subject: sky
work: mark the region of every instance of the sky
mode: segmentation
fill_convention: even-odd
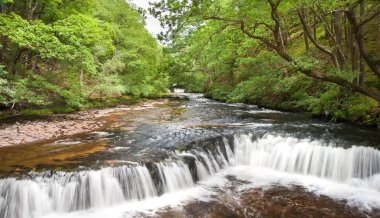
[[[151,15],[147,15],[146,24],[146,28],[151,34],[156,35],[160,33],[163,30],[158,20],[152,16]],[[135,5],[144,9],[148,9],[149,7],[149,2],[157,2],[160,0],[129,0]]]

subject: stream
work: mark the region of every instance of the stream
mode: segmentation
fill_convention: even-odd
[[[173,217],[173,211],[188,217],[199,217],[190,211],[184,212],[184,208],[195,202],[205,204],[218,201],[226,207],[241,207],[240,198],[247,190],[268,189],[278,187],[292,188],[300,187],[306,192],[319,196],[325,196],[352,208],[375,217],[372,212],[380,210],[380,133],[375,130],[361,128],[347,124],[328,122],[311,118],[308,114],[282,112],[264,109],[252,105],[223,103],[208,99],[200,94],[191,94],[178,92],[176,97],[162,104],[135,108],[115,113],[107,118],[107,125],[101,130],[68,138],[53,140],[26,145],[0,148],[0,218],[77,218],[92,217],[96,218],[159,217],[166,211],[171,211],[165,217]],[[243,217],[252,217],[258,215],[242,211],[238,213]],[[227,214],[220,214],[213,217],[231,217]]]

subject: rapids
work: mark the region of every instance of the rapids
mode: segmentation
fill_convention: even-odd
[[[25,168],[21,174],[10,174],[4,170],[0,185],[0,218],[75,217],[103,217],[107,214],[111,217],[128,217],[143,211],[151,211],[170,205],[179,205],[195,199],[206,201],[219,194],[214,187],[223,187],[227,176],[234,176],[247,182],[240,189],[259,186],[266,187],[276,184],[289,185],[294,184],[303,185],[315,193],[328,195],[336,199],[346,199],[349,205],[368,210],[380,208],[380,159],[378,132],[360,129],[353,136],[354,127],[342,124],[334,124],[311,119],[302,115],[266,110],[253,106],[238,104],[225,104],[209,100],[195,94],[180,94],[191,99],[187,101],[180,101],[163,108],[149,108],[134,114],[118,114],[117,125],[99,132],[71,140],[74,147],[79,144],[105,142],[109,145],[107,150],[83,157],[74,164],[63,163],[60,167],[47,170],[36,165],[32,170]],[[71,141],[61,140],[44,146],[67,146]],[[161,111],[160,116],[143,114]],[[132,124],[136,126],[133,130],[125,128]]]

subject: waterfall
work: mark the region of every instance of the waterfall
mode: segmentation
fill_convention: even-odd
[[[160,163],[156,164],[159,172],[161,183],[162,181],[163,187],[163,193],[168,193],[194,186],[194,182],[188,166],[184,163],[181,161],[177,161],[179,162]]]
[[[138,166],[134,167],[123,167],[118,171],[114,175],[118,180],[123,191],[126,200],[140,200],[151,197],[157,196],[157,192],[153,183],[152,178],[148,170],[145,166]]]
[[[354,146],[347,149],[333,145],[328,145],[317,140],[303,139],[299,139],[292,137],[284,137],[267,134],[258,139],[253,139],[252,134],[234,135],[233,145],[229,144],[227,139],[223,139],[223,144],[226,154],[222,153],[219,146],[213,149],[213,155],[209,151],[197,150],[193,152],[197,157],[206,167],[211,175],[228,166],[247,165],[255,167],[264,167],[287,173],[293,173],[305,175],[311,175],[322,178],[351,185],[374,189],[380,191],[380,151],[370,147]]]
[[[374,148],[368,147],[356,146],[346,149],[332,145],[326,145],[318,141],[312,141],[308,139],[299,139],[292,137],[273,136],[268,134],[257,140],[252,141],[250,135],[246,135],[235,137],[234,143],[235,149],[235,161],[242,164],[247,164],[252,166],[265,167],[271,168],[282,172],[295,173],[307,175],[312,175],[317,177],[350,184],[358,180],[369,181],[380,173],[380,152]],[[378,189],[369,183],[366,185],[371,188]]]
[[[243,165],[268,168],[292,174],[310,175],[354,186],[380,191],[380,151],[370,147],[353,146],[347,149],[323,143],[317,140],[303,139],[266,134],[258,139],[251,134],[234,135],[233,140],[222,139],[220,143],[209,144],[180,153],[174,154],[177,158],[153,164],[148,167],[144,165],[125,166],[77,172],[62,172],[35,174],[28,178],[21,179],[9,178],[0,180],[0,218],[37,218],[50,213],[65,213],[92,208],[102,208],[130,201],[138,201],[195,186],[197,180],[203,180],[229,167]]]
[[[137,200],[158,196],[157,188],[154,184],[153,179],[147,167],[143,166],[124,166],[113,168],[105,168],[95,171],[69,172],[56,172],[52,177],[44,174],[38,175],[34,175],[32,179],[23,179],[19,180],[11,178],[0,180],[0,218],[37,218],[52,212],[68,212],[93,208],[102,208],[107,207],[128,201]],[[182,162],[174,163],[158,163],[157,165],[161,176],[162,183],[165,188],[164,192],[170,192],[194,185],[188,166]]]

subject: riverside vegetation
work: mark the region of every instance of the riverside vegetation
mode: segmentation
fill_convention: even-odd
[[[336,121],[345,120],[364,125],[380,126],[379,113],[380,91],[380,7],[379,1],[363,0],[345,0],[341,1],[331,0],[264,0],[200,0],[194,1],[176,0],[163,0],[154,4],[151,11],[169,31],[159,37],[169,45],[166,49],[171,59],[166,68],[174,83],[179,84],[189,91],[204,92],[209,97],[223,101],[251,103],[266,107],[287,110],[307,110],[316,115],[325,116]]]
[[[120,96],[127,95],[131,98],[142,97],[160,97],[167,93],[168,78],[164,71],[160,70],[160,63],[163,58],[162,50],[154,38],[144,29],[144,18],[141,12],[122,0],[3,0],[0,3],[1,8],[0,23],[0,106],[4,109],[29,109],[46,108],[39,113],[60,112],[67,112],[101,104],[100,99],[111,99],[110,103],[117,101],[123,102],[128,101],[128,97],[116,100]],[[25,113],[30,115],[30,110]]]
[[[167,31],[159,36],[162,46],[144,29],[144,11],[120,0],[1,0],[0,33],[0,105],[3,110],[29,110],[25,114],[34,114],[29,109],[38,109],[43,112],[67,112],[98,105],[99,100],[111,99],[127,96],[113,102],[140,97],[160,97],[165,95],[168,88],[178,87],[190,92],[204,92],[208,97],[223,101],[256,104],[264,107],[295,111],[311,111],[314,115],[325,116],[335,121],[345,120],[362,125],[380,127],[380,4],[374,0],[312,0],[265,0],[198,0],[194,1],[178,0],[165,0],[152,4],[149,12],[158,18]]]

